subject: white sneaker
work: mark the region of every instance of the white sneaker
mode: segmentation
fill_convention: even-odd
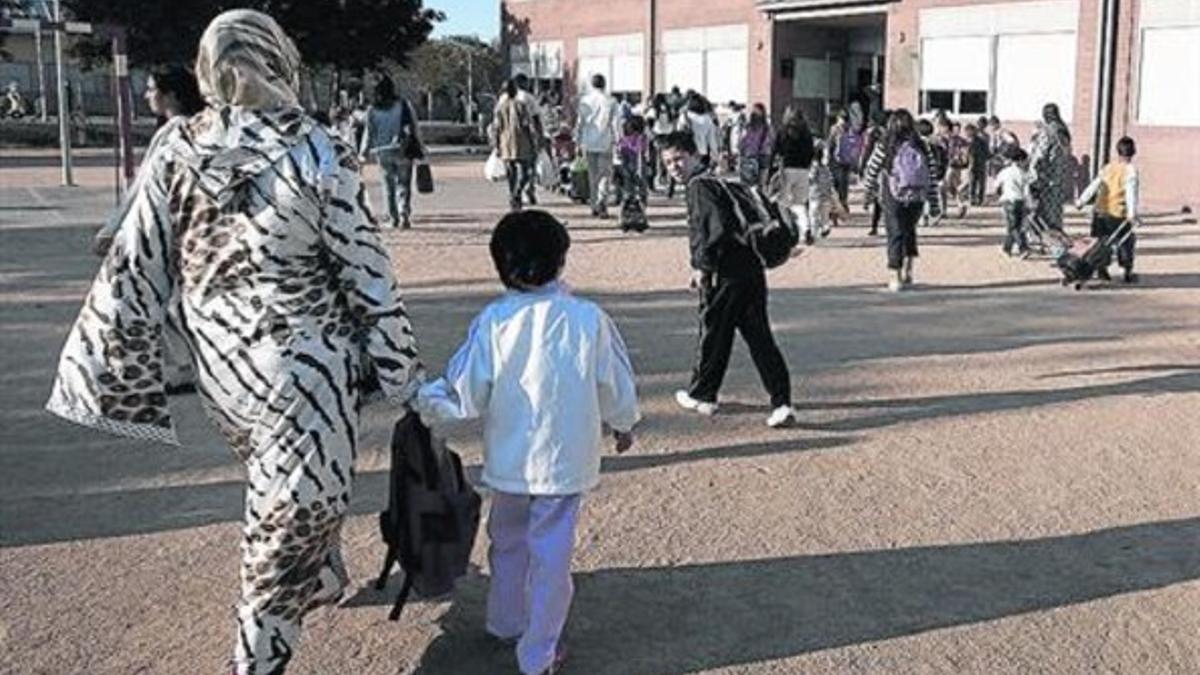
[[[898,292],[903,289],[903,285],[900,279],[891,279],[888,284],[888,290],[892,292]]]
[[[675,394],[675,398],[678,404],[684,409],[696,412],[701,415],[708,416],[714,415],[718,409],[718,404],[714,402],[706,402],[695,399],[685,390],[678,390]]]
[[[789,405],[785,405],[774,409],[766,421],[767,426],[771,428],[779,428],[790,425],[796,421],[796,415],[794,409]]]

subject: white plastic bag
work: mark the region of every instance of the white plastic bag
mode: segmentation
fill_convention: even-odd
[[[483,171],[486,179],[492,182],[500,182],[506,180],[507,176],[507,172],[505,164],[499,157],[498,151],[493,151],[485,163]]]
[[[539,186],[545,189],[551,189],[557,186],[559,182],[558,168],[547,152],[543,151],[538,153],[536,167]]]

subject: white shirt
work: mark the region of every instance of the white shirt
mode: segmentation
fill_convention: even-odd
[[[652,107],[647,113],[647,118],[653,120],[653,133],[656,135],[665,135],[670,133],[675,130],[675,126],[670,117],[669,113],[665,111],[659,112]]]
[[[617,133],[614,127],[620,123],[617,105],[614,100],[602,91],[593,90],[579,100],[575,134],[575,139],[578,146],[586,152],[597,153],[607,153],[612,151]]]
[[[420,388],[415,407],[427,425],[484,417],[485,464],[482,481],[492,489],[511,494],[542,495],[575,495],[592,488],[599,481],[602,423],[618,431],[630,431],[640,418],[633,370],[615,323],[594,303],[572,296],[561,283],[555,282],[530,292],[509,292],[486,307],[471,325],[467,339],[448,364],[445,376]]]
[[[680,117],[678,125],[679,130],[690,129],[693,135],[697,148],[697,155],[706,155],[716,158],[720,151],[720,140],[717,125],[709,114],[698,114],[687,110]]]
[[[525,103],[533,117],[537,118],[539,124],[544,126],[545,116],[541,106],[537,98],[530,93],[522,89],[518,90],[517,100]]]
[[[1010,164],[999,172],[996,179],[1000,189],[1000,203],[1013,203],[1019,201],[1028,201],[1030,186],[1032,182],[1032,176],[1030,172],[1014,164]]]

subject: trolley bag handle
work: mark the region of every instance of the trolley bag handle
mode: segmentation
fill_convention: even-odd
[[[1135,226],[1135,220],[1130,218],[1123,221],[1114,232],[1106,238],[1105,245],[1113,249],[1119,248],[1132,236]]]

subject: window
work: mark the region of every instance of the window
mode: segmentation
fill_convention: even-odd
[[[612,57],[612,69],[611,92],[641,92],[643,88],[643,60],[640,55],[620,55]]]
[[[940,110],[949,111],[955,111],[955,104],[956,92],[949,90],[927,90],[922,93],[921,113],[926,113]]]
[[[1058,105],[1065,121],[1070,122],[1074,108],[1074,92],[1076,80],[1076,37],[1074,33],[1041,34],[1001,35],[997,37],[996,54],[995,113],[1003,119],[1028,120],[1038,119],[1044,104],[1052,102]]]
[[[674,52],[666,54],[665,63],[665,83],[667,88],[677,87],[682,91],[692,90],[699,91],[704,91],[704,54],[701,50],[692,52]]]
[[[712,49],[706,53],[706,95],[715,104],[729,101],[746,102],[748,87],[748,71],[747,53],[745,49]]]
[[[988,113],[988,95],[987,91],[960,91],[957,112],[964,115],[969,114],[980,115]]]
[[[991,63],[991,37],[941,37],[923,39],[921,47],[921,112],[943,110],[952,114],[981,114],[987,112],[987,108]]]
[[[678,86],[681,90],[692,89],[702,93],[714,103],[729,101],[746,102],[748,96],[749,62],[748,50],[749,30],[746,24],[731,25],[664,31],[663,40],[665,86]]]
[[[920,83],[920,106],[923,113],[938,109],[959,115],[980,115],[992,112],[1007,120],[1037,120],[1045,102],[1057,103],[1068,122],[1074,108],[1074,92],[1076,85],[1077,33],[1081,3],[1077,0],[1040,0],[1036,2],[978,3],[919,10],[921,43]],[[1175,0],[1143,0],[1151,2]]]
[[[1200,26],[1160,27],[1143,30],[1141,44],[1140,75],[1138,89],[1138,121],[1143,124],[1165,126],[1200,126],[1200,89],[1195,86],[1195,66],[1200,63]],[[1193,84],[1184,84],[1190,77]]]
[[[639,33],[625,34],[582,38],[578,39],[578,48],[577,81],[581,91],[586,90],[593,74],[601,74],[606,78],[609,93],[620,93],[641,92],[643,85],[643,35]]]
[[[842,61],[800,57],[796,57],[793,63],[793,97],[799,99],[818,99],[836,101],[841,101],[843,97],[843,66]]]
[[[947,90],[924,90],[921,96],[920,107],[921,113],[929,113],[937,111],[944,111],[951,114],[964,115],[983,115],[988,113],[988,91]]]

